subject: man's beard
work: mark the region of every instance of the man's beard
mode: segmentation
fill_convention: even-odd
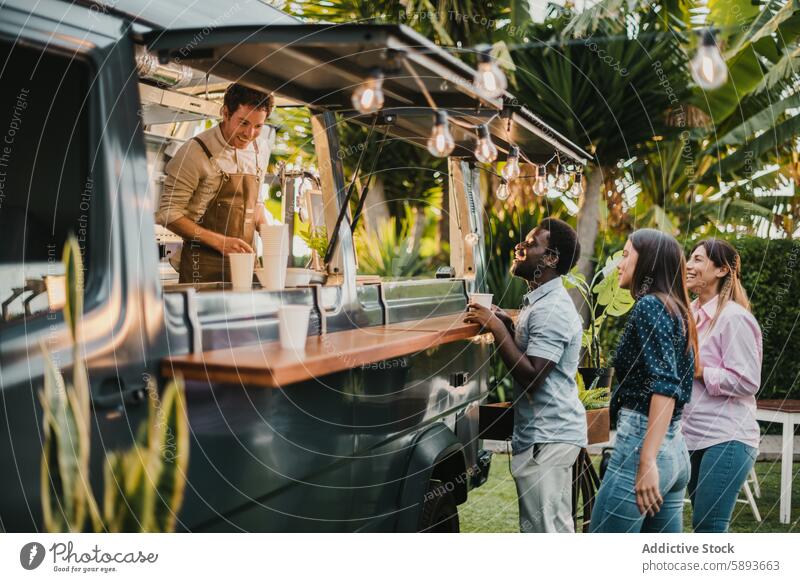
[[[513,263],[510,271],[513,276],[518,277],[529,283],[536,283],[542,276],[544,267],[541,263],[537,264],[532,264],[526,261],[522,261]]]
[[[527,262],[521,261],[516,261],[518,262],[512,263],[511,272],[512,275],[526,280],[530,280],[535,274],[535,268]]]

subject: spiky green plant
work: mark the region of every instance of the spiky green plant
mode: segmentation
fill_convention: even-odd
[[[160,399],[154,382],[149,382],[147,389],[149,399],[147,423],[140,428],[136,444],[126,451],[108,453],[105,469],[105,491],[103,503],[103,514],[106,529],[111,532],[169,532],[174,530],[178,511],[183,501],[188,463],[189,439],[183,391],[178,382],[169,382]]]
[[[67,383],[44,344],[42,350],[45,361],[44,385],[38,396],[43,409],[44,439],[41,463],[41,499],[45,531],[51,532],[83,532],[89,516],[93,531],[172,531],[183,500],[189,451],[188,428],[182,381],[178,379],[169,382],[160,399],[152,378],[148,383],[149,409],[148,422],[140,431],[137,443],[130,450],[106,454],[104,503],[102,514],[91,489],[89,467],[91,444],[90,391],[86,366],[81,354],[83,295],[83,266],[77,240],[72,235],[65,243],[63,258],[66,274],[66,300],[64,314],[73,342],[73,371],[71,383]]]
[[[64,309],[65,321],[73,339],[73,370],[71,383],[67,384],[43,342],[41,346],[45,362],[44,385],[38,396],[43,410],[44,439],[41,463],[41,494],[44,528],[51,532],[80,532],[84,530],[86,518],[90,515],[94,529],[98,529],[100,516],[89,480],[90,434],[90,411],[88,377],[79,349],[81,334],[81,319],[83,300],[83,270],[80,250],[76,238],[70,237],[65,244],[63,255],[66,277],[66,303]]]
[[[397,217],[393,216],[383,222],[376,233],[367,233],[362,226],[356,239],[360,274],[377,275],[386,278],[406,278],[422,275],[430,270],[430,262],[421,256],[420,241],[413,236],[416,221],[420,219],[418,214],[412,213],[411,208],[406,205],[405,216],[401,217],[398,224]]]
[[[575,379],[577,384],[579,400],[583,405],[586,410],[592,410],[609,407],[610,398],[610,392],[608,388],[604,387],[597,388],[593,386],[586,388],[583,377],[580,373],[576,373]],[[599,377],[594,380],[596,384]]]

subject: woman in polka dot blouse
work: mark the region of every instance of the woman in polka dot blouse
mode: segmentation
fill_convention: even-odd
[[[612,394],[611,413],[617,420],[616,443],[592,513],[590,528],[592,532],[681,532],[684,494],[690,475],[689,457],[680,426],[681,411],[691,396],[697,346],[697,336],[686,286],[686,262],[680,245],[672,236],[653,229],[640,229],[631,234],[625,246],[619,269],[619,286],[629,290],[637,301],[629,316],[613,360],[618,385]]]

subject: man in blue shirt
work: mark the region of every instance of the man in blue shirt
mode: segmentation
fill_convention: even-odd
[[[518,490],[520,532],[574,532],[571,501],[571,469],[582,447],[587,445],[585,410],[579,399],[575,380],[581,349],[582,321],[562,282],[561,275],[568,273],[579,257],[580,247],[575,231],[564,221],[548,218],[528,234],[523,242],[517,245],[511,273],[526,280],[529,287],[515,326],[507,314],[494,305],[491,310],[472,303],[466,321],[479,323],[494,335],[498,352],[514,378],[514,426],[511,470]]]

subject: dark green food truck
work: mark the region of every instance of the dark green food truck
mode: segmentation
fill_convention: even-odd
[[[491,347],[478,332],[459,323],[470,292],[483,291],[486,263],[478,171],[473,153],[479,125],[504,156],[514,144],[532,162],[546,162],[557,152],[563,162],[583,163],[588,155],[553,131],[507,93],[494,97],[474,86],[474,69],[405,26],[364,24],[331,25],[302,23],[257,0],[192,2],[8,0],[0,6],[0,233],[0,291],[3,303],[0,348],[0,531],[39,531],[42,527],[40,477],[43,435],[40,403],[45,347],[64,371],[72,366],[71,338],[57,297],[65,292],[61,250],[71,232],[78,238],[85,271],[82,353],[89,373],[92,419],[91,482],[102,482],[104,452],[130,446],[147,412],[145,388],[149,378],[163,386],[172,374],[184,375],[190,434],[190,462],[178,529],[191,531],[458,531],[458,507],[487,477],[491,455],[480,448],[477,405],[487,398]],[[313,165],[272,164],[263,181],[281,221],[290,225],[292,266],[310,266],[311,276],[280,291],[233,291],[226,282],[179,283],[173,260],[184,240],[154,223],[166,163],[182,143],[219,120],[221,91],[232,81],[274,95],[279,110],[299,110],[310,116]],[[370,202],[369,167],[346,177],[340,143],[340,124],[370,127],[368,149],[400,140],[424,147],[438,119],[430,100],[447,113],[455,146],[447,161],[446,196],[439,211],[450,259],[415,277],[378,277],[359,266],[353,222],[373,220],[379,197]],[[318,351],[290,370],[275,350],[281,304],[310,305],[309,335],[339,358]],[[372,80],[380,69],[384,101],[379,111],[364,113],[353,107],[352,92]],[[303,245],[295,226],[322,228],[328,238],[325,257]],[[267,127],[276,153],[281,135],[294,127]]]

